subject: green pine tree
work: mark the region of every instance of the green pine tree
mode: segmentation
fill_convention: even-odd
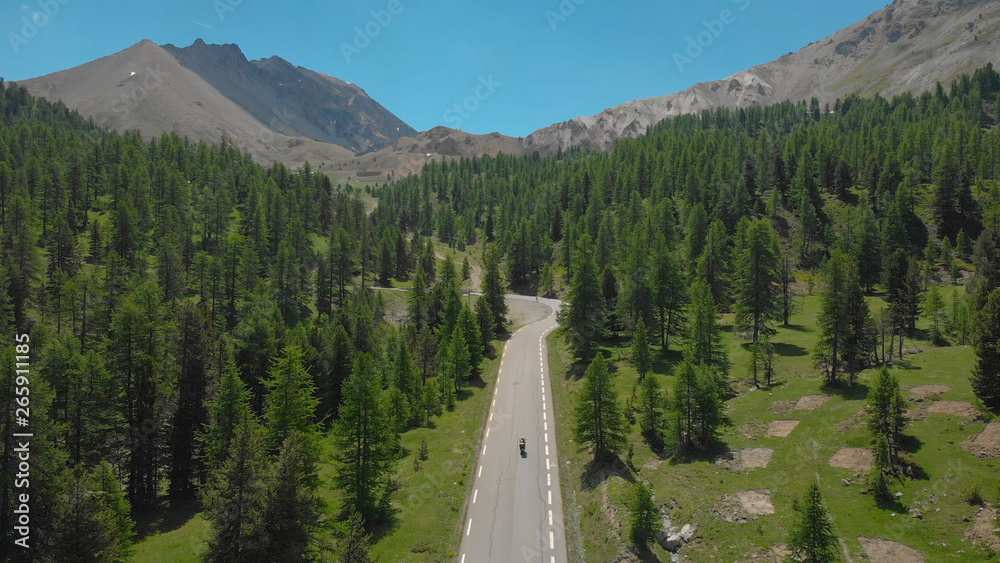
[[[588,361],[593,355],[598,339],[603,332],[605,317],[604,298],[601,285],[601,281],[594,257],[594,251],[591,237],[585,233],[579,237],[576,250],[573,255],[574,273],[567,293],[566,306],[560,310],[559,322],[565,331],[571,348],[576,356]]]
[[[787,545],[796,561],[804,563],[828,563],[839,560],[838,550],[839,543],[828,514],[822,500],[822,496],[818,485],[812,483],[801,509],[801,520],[794,525],[788,537]]]
[[[574,435],[580,445],[593,451],[595,460],[618,454],[625,442],[627,426],[605,359],[599,354],[591,362],[586,371],[584,385],[574,412],[575,422]]]
[[[640,317],[637,321],[633,337],[632,348],[632,360],[639,375],[640,382],[644,380],[650,369],[650,348],[644,321]]]
[[[651,540],[660,528],[661,518],[658,508],[653,501],[650,489],[640,482],[635,484],[629,502],[629,535],[634,545],[641,547]]]
[[[370,524],[380,521],[383,516],[393,470],[392,464],[396,449],[395,436],[383,386],[383,378],[373,357],[368,354],[360,354],[356,359],[351,375],[344,383],[343,400],[333,432],[335,448],[334,457],[339,469],[334,478],[335,485],[342,491],[344,506],[351,510],[356,510]]]
[[[212,529],[206,556],[207,560],[220,563],[238,563],[244,561],[266,561],[267,537],[264,514],[267,503],[267,484],[271,478],[270,466],[265,452],[263,431],[252,415],[247,414],[238,425],[231,443],[229,457],[212,476],[203,497],[203,505]]]
[[[971,379],[973,390],[981,402],[994,413],[1000,414],[1000,289],[995,289],[989,295],[985,308],[978,314],[979,328],[974,337],[973,348],[977,358]]]
[[[297,346],[291,345],[285,348],[281,356],[274,360],[269,378],[265,383],[266,389],[264,418],[266,422],[268,448],[276,452],[291,432],[296,431],[301,432],[306,440],[313,440],[317,437],[318,429],[314,420],[315,411],[318,401],[312,379],[303,364],[303,353]]]

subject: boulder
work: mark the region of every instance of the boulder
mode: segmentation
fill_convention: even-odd
[[[665,535],[657,534],[657,538],[661,546],[666,550],[673,553],[679,550],[683,544],[683,538],[678,534]]]
[[[693,538],[697,531],[697,527],[692,524],[685,524],[681,529],[680,534],[679,534],[682,539],[686,543],[690,542],[692,538]]]
[[[909,511],[910,515],[914,518],[918,519],[922,519],[922,513],[919,509],[913,508],[912,507]]]

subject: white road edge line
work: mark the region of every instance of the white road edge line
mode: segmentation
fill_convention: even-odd
[[[480,465],[478,470],[477,477],[477,478],[481,476],[482,471],[483,467],[484,466]]]
[[[554,548],[554,536],[552,531],[550,529],[549,534],[550,546],[550,550]]]
[[[545,447],[546,452],[546,456],[550,455],[549,454],[549,450],[547,444]]]
[[[550,526],[553,525],[553,518],[552,511],[550,510],[548,510],[548,521]]]
[[[469,536],[471,529],[472,519],[470,518],[468,522],[466,536]]]
[[[552,505],[552,491],[550,490],[548,490],[548,504]],[[470,527],[471,525],[471,519],[470,521]]]
[[[486,448],[486,444],[483,445],[482,454],[480,455],[485,455]]]
[[[490,430],[488,427],[486,430],[485,437],[488,438]]]
[[[478,493],[478,489],[477,488],[474,492],[474,497],[473,495],[472,503],[475,504],[476,502],[477,497]],[[550,517],[550,525],[551,523],[551,515]]]

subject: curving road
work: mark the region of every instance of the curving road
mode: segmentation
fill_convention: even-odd
[[[555,436],[545,336],[556,327],[556,312],[561,304],[558,300],[539,299],[538,303],[550,311],[544,319],[518,329],[505,345],[488,420],[481,444],[474,476],[472,495],[468,501],[458,561],[462,563],[496,562],[500,563],[519,562],[565,563],[567,558]],[[518,437],[526,438],[527,455],[521,458],[518,449]],[[507,296],[512,299],[535,302],[535,297]]]

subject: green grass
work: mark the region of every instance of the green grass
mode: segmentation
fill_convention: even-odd
[[[200,512],[184,509],[168,513],[159,519],[160,523],[152,525],[154,530],[136,543],[131,560],[137,562],[188,561],[199,561],[204,552],[210,533],[210,525]]]
[[[736,388],[748,391],[726,403],[732,426],[723,429],[719,450],[761,446],[775,450],[768,467],[737,474],[715,466],[709,456],[685,462],[663,461],[643,443],[636,427],[632,432],[634,475],[622,466],[603,480],[582,482],[591,454],[579,451],[571,441],[569,414],[580,386],[581,366],[571,367],[571,359],[560,335],[551,336],[549,346],[559,425],[563,495],[573,561],[609,561],[626,549],[627,522],[625,496],[630,480],[639,479],[651,485],[658,505],[667,505],[675,525],[697,523],[700,537],[681,551],[688,560],[744,561],[750,552],[785,543],[788,528],[797,519],[791,503],[814,482],[819,482],[836,529],[851,557],[858,559],[862,552],[857,537],[879,537],[900,542],[923,552],[929,561],[988,561],[995,556],[962,540],[978,508],[963,502],[962,494],[977,483],[988,500],[994,501],[1000,480],[996,461],[981,461],[962,449],[962,443],[976,436],[985,424],[967,423],[954,415],[934,414],[913,422],[904,433],[910,437],[907,455],[928,477],[894,484],[891,490],[903,492],[899,508],[886,510],[876,508],[870,496],[862,494],[864,475],[829,466],[828,460],[840,447],[868,447],[868,436],[863,424],[842,430],[837,427],[861,411],[874,370],[862,373],[856,390],[831,394],[832,398],[817,410],[773,414],[769,408],[775,402],[823,392],[821,377],[812,362],[819,300],[818,295],[803,297],[789,329],[780,329],[772,339],[778,351],[778,376],[772,388],[750,391],[745,368],[748,355],[741,341],[728,330],[724,337],[734,365],[730,376]],[[941,399],[975,402],[968,378],[975,357],[969,347],[936,347],[920,339],[906,341],[906,358],[893,369],[903,387],[934,383],[952,387]],[[725,523],[712,510],[721,495],[769,487],[776,512],[742,524]],[[746,423],[766,424],[773,420],[790,418],[802,420],[788,438],[747,437],[742,430]],[[627,348],[608,348],[617,368],[615,383],[622,403],[629,397],[638,375],[625,360]],[[657,364],[654,376],[670,391],[674,384],[669,361]],[[669,560],[669,555],[654,543],[651,551],[662,560]],[[923,512],[922,520],[913,519],[906,511],[914,506]],[[923,318],[917,328],[927,330],[930,322]],[[840,482],[847,477],[854,481],[849,487]],[[952,289],[944,288],[948,300]]]

